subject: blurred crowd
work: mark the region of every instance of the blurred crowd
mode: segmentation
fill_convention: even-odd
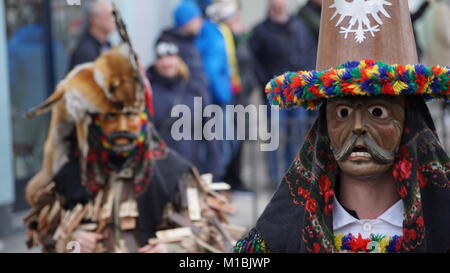
[[[310,1],[297,16],[290,14],[286,0],[269,0],[267,18],[251,30],[242,22],[240,1],[234,0],[181,0],[173,11],[173,26],[161,32],[153,49],[156,61],[145,71],[152,85],[155,111],[154,124],[169,146],[195,164],[202,173],[213,173],[215,181],[227,181],[236,190],[248,191],[241,179],[242,155],[243,141],[233,140],[187,140],[175,141],[171,134],[171,128],[176,119],[169,116],[173,107],[180,104],[186,105],[194,112],[194,97],[202,97],[203,107],[214,104],[224,109],[226,105],[248,105],[253,90],[259,90],[262,100],[266,103],[263,87],[274,76],[289,71],[314,69],[315,64],[320,14],[320,1]],[[274,186],[280,181],[281,176],[292,160],[300,147],[303,138],[314,117],[314,113],[309,113],[302,109],[280,112],[280,134],[282,147],[279,151],[267,152],[268,169]],[[70,67],[93,60],[111,46],[106,37],[114,30],[111,6],[104,2],[92,2],[87,12],[89,24],[70,60]],[[236,126],[236,122],[224,118],[224,127]],[[192,126],[201,126],[202,124],[195,123],[192,116]]]
[[[172,28],[163,31],[155,46],[156,62],[146,71],[153,87],[155,107],[155,124],[162,136],[174,149],[197,165],[202,172],[211,172],[217,181],[225,181],[231,185],[234,190],[247,190],[241,179],[242,141],[233,140],[209,141],[173,141],[169,128],[174,121],[168,118],[172,107],[181,103],[193,107],[193,97],[203,97],[204,106],[211,104],[220,106],[224,109],[226,105],[248,105],[252,90],[263,90],[265,85],[273,76],[289,71],[314,68],[316,55],[317,39],[313,34],[314,30],[299,17],[290,14],[285,0],[269,0],[267,18],[252,30],[248,29],[241,17],[241,7],[239,1],[229,0],[212,1],[208,0],[182,0],[176,7],[173,13],[174,24]],[[274,185],[279,182],[282,174],[294,157],[295,152],[299,149],[304,135],[314,115],[300,109],[280,113],[280,130],[282,150],[267,153],[268,168]],[[225,127],[236,126],[236,121],[224,118]],[[264,91],[257,91],[264,96]]]
[[[161,32],[153,48],[155,61],[145,70],[153,88],[155,113],[154,123],[161,135],[170,147],[194,163],[202,173],[213,173],[215,181],[226,181],[236,190],[248,191],[241,179],[243,141],[231,140],[189,140],[175,141],[171,134],[171,128],[176,119],[170,117],[171,109],[176,105],[182,104],[188,106],[193,113],[194,97],[202,97],[204,107],[213,104],[223,108],[227,105],[249,105],[252,92],[258,92],[263,102],[267,103],[263,92],[265,84],[274,76],[290,71],[315,69],[322,0],[309,0],[295,13],[288,9],[287,0],[267,0],[268,6],[266,18],[252,29],[245,25],[241,17],[241,0],[180,0],[173,11],[173,26]],[[302,144],[305,135],[315,118],[315,112],[297,109],[288,111],[283,109],[280,113],[280,147],[277,151],[265,153],[268,172],[273,185],[277,184]],[[69,62],[69,70],[82,63],[93,61],[103,52],[111,48],[111,44],[108,38],[115,28],[111,5],[106,2],[88,2],[86,18],[86,27],[77,44]],[[426,49],[418,46],[421,57],[428,64],[450,65],[450,33],[445,26],[450,25],[450,0],[434,1],[425,1],[412,18],[414,22],[421,17],[428,8],[432,6],[433,19],[430,23],[432,31],[426,32],[429,44]],[[20,40],[20,35],[29,39],[39,29],[25,29],[10,40],[10,63],[21,61],[14,58],[14,52],[20,48],[13,44]],[[446,103],[433,106],[440,111],[434,111],[438,128],[445,128],[445,112],[449,110]],[[11,84],[17,86],[18,81],[25,86],[33,81],[12,79]],[[36,98],[29,107],[36,105],[45,98]],[[237,126],[226,118],[224,126]],[[192,127],[198,125],[192,116]],[[14,76],[21,73],[10,73]]]

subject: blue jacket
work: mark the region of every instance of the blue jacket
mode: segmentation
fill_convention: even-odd
[[[225,41],[220,31],[219,26],[211,21],[206,19],[200,34],[196,41],[196,45],[201,55],[205,71],[209,84],[209,88],[211,95],[213,104],[224,105],[230,103],[232,99],[231,76],[226,49]]]

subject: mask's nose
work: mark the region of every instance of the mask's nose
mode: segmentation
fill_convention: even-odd
[[[127,120],[125,116],[126,115],[119,115],[118,120],[118,131],[127,131]]]
[[[354,115],[354,122],[352,131],[354,134],[359,136],[365,134],[366,132],[363,121],[363,115],[362,110],[356,109]]]

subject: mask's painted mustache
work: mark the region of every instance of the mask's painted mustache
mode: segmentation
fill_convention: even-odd
[[[137,135],[131,132],[121,131],[117,132],[113,132],[107,136],[107,140],[111,145],[111,149],[115,152],[120,153],[124,153],[129,152],[135,148],[135,141],[138,137]],[[122,138],[128,139],[128,143],[124,144],[118,144],[117,145],[116,140]]]
[[[124,138],[129,140],[129,142],[132,142],[137,139],[138,136],[134,133],[125,131],[116,131],[118,132],[113,132],[108,135],[107,138],[108,142],[114,144],[117,139]]]
[[[389,164],[394,162],[395,158],[395,151],[391,151],[384,149],[377,144],[366,134],[363,134],[363,139],[364,145],[368,152],[372,156],[373,160],[379,164]],[[358,136],[352,133],[352,136],[346,141],[341,149],[333,149],[334,158],[338,161],[343,161],[347,159],[353,151],[355,147]]]
[[[363,137],[364,143],[366,148],[373,158],[375,162],[379,163],[380,164],[390,164],[394,162],[395,160],[395,151],[392,151],[384,149],[378,145],[366,134]]]

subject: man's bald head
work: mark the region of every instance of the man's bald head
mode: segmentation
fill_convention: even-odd
[[[95,31],[99,31],[108,34],[115,30],[115,21],[112,13],[113,9],[112,3],[107,1],[93,1],[87,4],[86,11],[86,15],[90,30],[91,29],[95,29]]]
[[[279,24],[282,24],[287,22],[289,17],[288,5],[286,0],[269,0],[269,16],[272,21]]]

